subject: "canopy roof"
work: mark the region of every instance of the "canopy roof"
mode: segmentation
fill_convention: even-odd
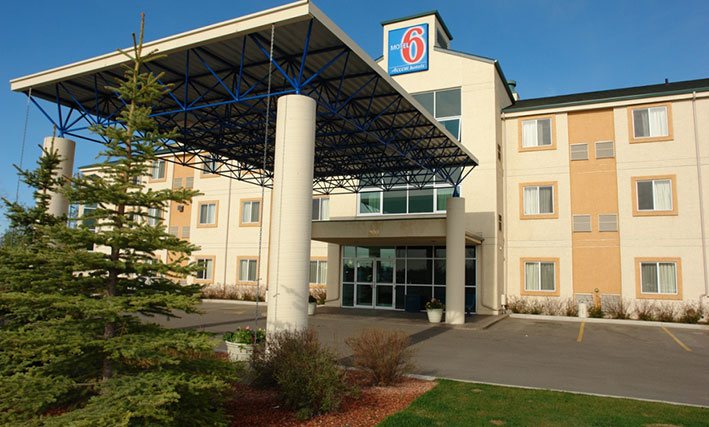
[[[314,188],[315,192],[358,191],[365,187],[377,186],[387,189],[404,182],[419,186],[429,185],[434,180],[458,185],[477,163],[475,157],[318,9],[306,0],[293,3],[147,43],[147,51],[155,50],[168,56],[148,64],[150,72],[164,72],[162,82],[173,88],[154,108],[154,116],[164,129],[177,128],[180,136],[174,141],[165,141],[165,149],[186,155],[175,156],[174,161],[265,186],[272,186],[275,119],[275,98],[281,95],[299,93],[317,100],[317,114]],[[12,90],[27,93],[63,136],[99,141],[97,136],[86,132],[90,124],[112,122],[122,105],[122,100],[107,87],[122,75],[121,65],[127,62],[125,55],[115,52],[10,81]],[[272,25],[274,29],[272,62],[270,52]],[[271,92],[268,88],[269,67],[272,71]],[[269,123],[268,137],[264,138],[267,119]],[[55,104],[55,108],[46,108],[48,104],[37,99]],[[266,145],[266,162],[264,167],[264,141]]]

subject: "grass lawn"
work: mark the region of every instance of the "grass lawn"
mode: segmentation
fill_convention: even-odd
[[[709,409],[665,404],[625,399],[607,398],[549,391],[503,387],[441,380],[436,388],[418,398],[406,409],[386,419],[380,426],[469,426],[473,425],[488,426],[492,425],[539,426],[644,426],[652,425],[675,426],[709,426]]]

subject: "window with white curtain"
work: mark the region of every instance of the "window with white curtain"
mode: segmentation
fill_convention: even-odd
[[[256,224],[260,222],[260,201],[242,201],[241,218],[241,224]]]
[[[257,279],[257,259],[241,259],[239,262],[239,282],[255,282]]]
[[[556,291],[555,262],[533,261],[525,262],[525,291]]]
[[[641,262],[641,292],[652,294],[677,294],[677,266],[675,262]]]
[[[523,192],[524,215],[533,215],[550,214],[554,213],[553,186],[549,185],[550,186],[525,186]]]
[[[316,284],[325,284],[327,277],[327,261],[321,260],[310,260],[309,277],[309,282]]]
[[[652,107],[633,110],[633,120],[634,138],[645,138],[669,136],[667,106],[660,106],[658,107]]]
[[[522,121],[522,147],[525,148],[540,147],[551,146],[552,142],[551,125],[551,118],[546,118],[544,119],[540,119],[526,120]]]
[[[151,178],[155,180],[161,179],[165,178],[165,166],[166,164],[164,159],[158,159],[152,162],[151,169]]]
[[[216,223],[216,203],[204,203],[200,204],[199,211],[199,225],[212,225]]]
[[[312,207],[312,220],[325,220],[329,219],[329,198],[325,197],[319,197],[313,198]]]
[[[201,269],[196,273],[196,278],[199,280],[212,280],[213,274],[214,260],[211,258],[197,258],[196,262],[198,267]]]
[[[162,209],[158,208],[150,208],[148,211],[148,217],[147,221],[148,225],[152,226],[156,226],[159,224],[163,217],[163,213]]]
[[[652,179],[650,180],[639,180],[636,182],[637,190],[637,207],[639,211],[673,211],[672,179]]]

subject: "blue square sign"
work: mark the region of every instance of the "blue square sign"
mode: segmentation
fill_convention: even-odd
[[[428,24],[420,24],[413,26],[389,31],[388,38],[389,47],[388,56],[388,72],[390,76],[428,70]]]

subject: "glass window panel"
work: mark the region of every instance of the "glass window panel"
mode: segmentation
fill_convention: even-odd
[[[648,109],[641,109],[639,110],[634,110],[633,115],[634,135],[636,138],[643,137],[650,137],[650,131],[649,114]]]
[[[476,246],[466,246],[465,251],[465,257],[468,258],[475,258],[476,256]]]
[[[398,309],[404,309],[405,299],[405,295],[406,287],[402,285],[398,286],[395,286],[395,308]]]
[[[371,259],[365,260],[357,260],[357,282],[368,283],[373,283],[373,263]]]
[[[453,188],[437,188],[436,190],[437,196],[436,207],[437,211],[445,211],[447,206],[447,200],[452,197],[453,192]]]
[[[439,285],[446,285],[446,259],[434,259],[433,263],[434,267],[434,284]]]
[[[366,247],[357,247],[357,257],[368,257],[372,256],[371,249],[372,248]]]
[[[407,249],[407,254],[408,258],[431,258],[433,253],[433,248],[430,246],[408,246]]]
[[[327,265],[328,265],[327,261],[320,261],[319,264],[319,271],[318,273],[319,283],[326,283],[327,281]]]
[[[667,111],[666,107],[653,107],[648,109],[649,133],[650,137],[666,136],[668,135],[667,116]]]
[[[425,93],[417,94],[413,95],[414,99],[416,99],[432,116],[434,113],[434,94],[431,92]]]
[[[254,201],[256,202],[251,202],[251,222],[259,222],[259,218],[260,218],[259,214],[260,208],[260,202]]]
[[[654,210],[672,210],[672,186],[670,180],[653,180],[654,204]]]
[[[370,306],[372,305],[373,297],[373,289],[372,285],[368,284],[356,284],[356,299],[357,305],[361,305]]]
[[[541,282],[540,284],[541,290],[547,291],[551,291],[555,290],[555,263],[541,263]]]
[[[403,191],[387,191],[383,192],[383,214],[399,214],[406,213],[406,208],[407,200],[406,202],[407,193],[404,189]]]
[[[343,250],[343,253],[344,257],[355,257],[356,255],[356,247],[352,246],[345,246]]]
[[[460,139],[460,119],[453,119],[449,120],[441,120],[440,122],[455,138]]]
[[[553,213],[554,209],[553,200],[553,188],[550,186],[546,187],[539,187],[539,214],[546,214]]]
[[[443,117],[457,116],[461,115],[461,93],[459,88],[453,89],[435,92],[436,101],[435,112],[436,118]]]
[[[536,291],[540,290],[539,275],[540,263],[536,262],[526,262],[525,265],[525,290],[530,291]]]
[[[377,263],[377,283],[394,283],[394,261],[390,260],[378,260]]]
[[[380,307],[393,307],[393,293],[394,291],[391,285],[385,286],[376,286],[376,299],[375,304]]]
[[[444,304],[445,304],[446,298],[445,299],[446,292],[446,288],[442,286],[434,286],[434,290],[433,297],[439,300]]]
[[[673,294],[677,293],[676,272],[676,267],[675,263],[659,263],[659,292],[665,294]]]
[[[476,261],[473,259],[466,259],[465,264],[465,286],[476,286]]]
[[[406,257],[406,252],[407,248],[405,246],[401,246],[396,248],[396,256],[399,257]]]
[[[380,250],[380,254],[379,256],[383,258],[394,258],[396,254],[395,253],[395,248],[391,247],[381,247]]]
[[[317,261],[310,261],[309,270],[309,282],[312,283],[318,283],[317,276],[318,268]]]
[[[434,257],[439,258],[445,258],[446,256],[446,247],[444,246],[438,246],[434,248]]]
[[[320,219],[323,220],[328,220],[329,218],[329,198],[321,198],[320,201]]]
[[[312,200],[312,212],[311,219],[314,220],[319,220],[320,218],[320,199],[316,198]]]
[[[465,310],[469,312],[476,312],[476,289],[473,287],[465,287]]]
[[[420,304],[420,309],[423,309],[425,307],[425,303],[429,301],[432,297],[432,286],[406,286],[406,295],[415,295],[419,296],[421,301]]]
[[[403,259],[396,259],[396,282],[401,284],[405,283],[405,273],[406,275],[405,266],[405,260]],[[402,288],[403,290],[403,285]]]
[[[657,263],[641,263],[641,285],[643,293],[658,293],[657,268]]]
[[[257,279],[257,260],[250,260],[249,263],[249,280],[252,281],[256,281]]]
[[[432,259],[407,259],[407,284],[432,284]]]
[[[434,206],[434,191],[432,187],[428,189],[414,190],[409,190],[409,213],[418,213],[433,212]]]
[[[542,119],[537,120],[537,124],[538,146],[547,146],[552,144],[551,137],[551,119]]]
[[[345,259],[343,262],[343,282],[354,282],[355,276],[354,259]]]
[[[352,307],[354,304],[354,285],[350,283],[346,283],[342,285],[342,306]]]
[[[359,213],[361,214],[380,213],[380,192],[364,192],[360,194]]]
[[[653,210],[654,208],[653,185],[652,181],[638,181],[637,184],[638,210]]]

